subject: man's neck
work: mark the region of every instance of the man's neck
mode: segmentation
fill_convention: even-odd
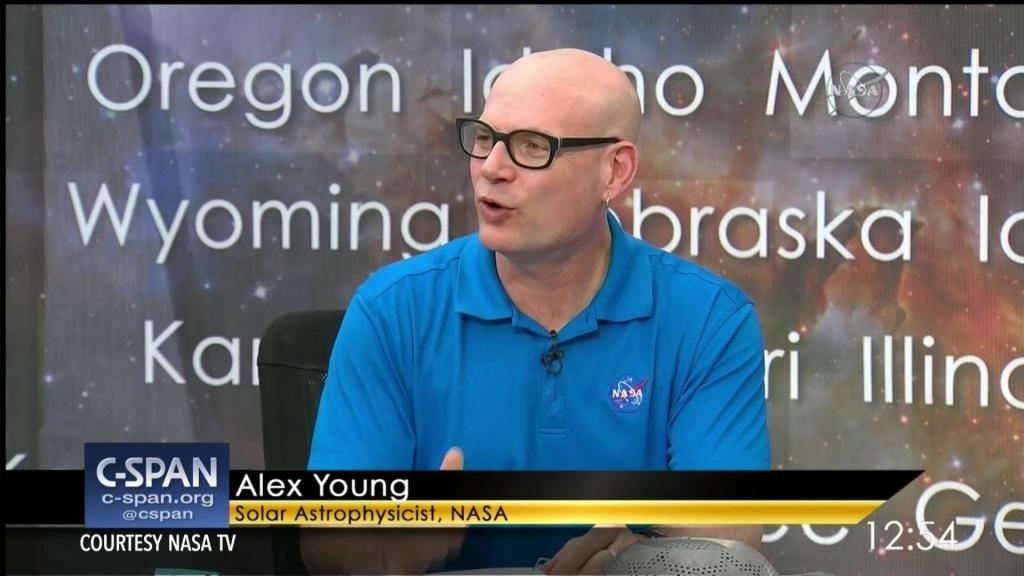
[[[561,251],[541,258],[534,254],[511,257],[501,254],[495,254],[497,273],[502,284],[513,303],[521,312],[532,318],[547,330],[559,331],[590,304],[602,285],[610,263],[611,253],[611,234],[605,221],[594,232],[573,246],[567,246]]]

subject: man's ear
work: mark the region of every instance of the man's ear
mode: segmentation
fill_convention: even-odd
[[[614,200],[631,186],[635,179],[638,168],[639,155],[636,145],[628,141],[615,144],[610,157],[610,168],[605,184],[604,197],[610,201]]]

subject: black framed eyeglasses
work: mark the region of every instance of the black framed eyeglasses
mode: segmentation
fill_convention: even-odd
[[[544,169],[551,165],[557,152],[562,149],[583,147],[616,143],[622,140],[617,137],[579,138],[560,138],[532,130],[516,130],[506,133],[497,132],[493,127],[475,117],[460,117],[455,119],[460,143],[465,154],[478,159],[487,159],[496,142],[504,142],[510,157],[515,164],[528,169]]]

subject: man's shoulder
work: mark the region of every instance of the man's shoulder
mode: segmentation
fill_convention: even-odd
[[[750,298],[737,284],[701,265],[651,245],[643,240],[631,239],[643,245],[643,250],[651,265],[655,291],[658,296],[677,302],[698,306],[737,309],[751,303]]]
[[[476,233],[454,239],[442,246],[421,254],[386,265],[373,272],[357,289],[357,293],[370,301],[374,301],[386,294],[405,293],[410,292],[417,296],[428,296],[447,281],[453,281],[458,268],[458,262],[466,245],[476,240]]]

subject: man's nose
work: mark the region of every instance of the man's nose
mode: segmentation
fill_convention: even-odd
[[[481,165],[481,174],[490,181],[508,181],[514,179],[515,175],[515,165],[512,161],[507,148],[504,142],[499,141],[495,143],[489,154]]]

